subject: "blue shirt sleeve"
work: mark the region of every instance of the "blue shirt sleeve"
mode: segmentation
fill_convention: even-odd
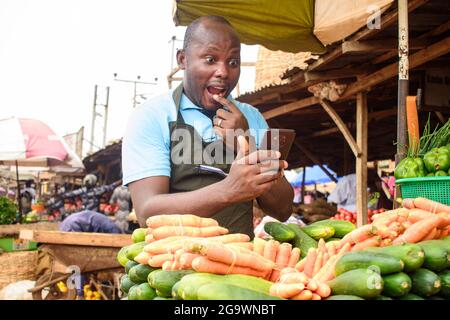
[[[155,176],[166,176],[170,177],[170,136],[168,122],[171,112],[167,110],[171,105],[149,101],[150,104],[144,104],[137,108],[130,117],[123,139],[122,150],[123,185],[127,185],[132,182],[145,178]]]

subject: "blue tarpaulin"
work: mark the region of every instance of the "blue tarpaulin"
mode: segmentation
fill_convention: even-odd
[[[305,185],[319,184],[323,183],[327,183],[332,181],[323,171],[317,164],[316,166],[310,167],[306,167]],[[303,172],[301,172],[291,181],[291,185],[294,187],[301,187],[302,183],[303,176]],[[335,173],[329,168],[325,165],[324,166],[331,174],[337,178],[337,174]]]

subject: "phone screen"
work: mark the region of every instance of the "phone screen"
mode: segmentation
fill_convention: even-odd
[[[278,151],[281,153],[281,159],[286,160],[296,136],[295,130],[291,129],[268,129],[265,134],[261,143],[260,147],[261,151],[262,149]]]

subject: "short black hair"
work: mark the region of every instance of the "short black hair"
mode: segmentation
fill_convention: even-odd
[[[228,20],[221,16],[211,15],[207,15],[209,16],[203,16],[196,19],[188,26],[185,32],[184,40],[183,45],[183,50],[186,52],[195,37],[195,34],[198,29],[203,22],[210,21],[220,23],[228,26],[232,28],[233,29],[232,25],[230,24]]]

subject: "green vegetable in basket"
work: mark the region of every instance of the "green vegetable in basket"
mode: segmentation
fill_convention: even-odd
[[[445,147],[435,148],[425,154],[423,159],[426,169],[430,172],[445,171],[449,170],[450,166],[450,150]]]
[[[404,159],[396,166],[394,174],[396,179],[411,178],[422,177],[426,176],[426,173],[423,160],[418,157],[416,158],[408,157]]]
[[[436,172],[435,175],[436,176],[447,176],[447,172],[443,171],[444,170],[440,170]]]

